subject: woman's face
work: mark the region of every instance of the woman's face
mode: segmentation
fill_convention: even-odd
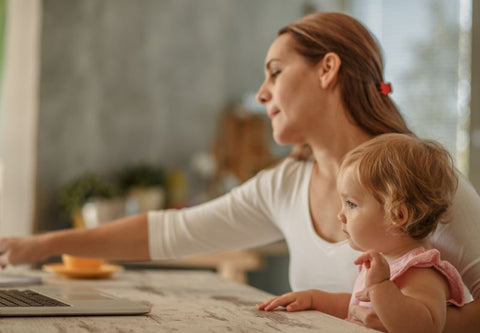
[[[322,108],[322,92],[317,66],[309,64],[304,58],[293,49],[293,38],[287,33],[278,37],[271,46],[267,54],[265,64],[265,79],[257,93],[257,100],[266,106],[268,115],[271,120],[273,129],[273,137],[277,143],[287,145],[308,143],[308,136],[318,130],[318,122],[322,116],[319,112]]]

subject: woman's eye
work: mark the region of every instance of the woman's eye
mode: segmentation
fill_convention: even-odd
[[[353,209],[357,207],[357,205],[351,201],[350,200],[346,200],[346,204],[348,208]]]
[[[276,78],[281,72],[280,70],[275,70],[271,72],[271,76],[272,78]]]

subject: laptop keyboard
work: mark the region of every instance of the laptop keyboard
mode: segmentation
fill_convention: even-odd
[[[11,289],[9,290],[0,290],[0,307],[42,307],[46,306],[50,307],[55,306],[69,306],[69,305],[54,299],[38,293],[31,290],[21,290]]]

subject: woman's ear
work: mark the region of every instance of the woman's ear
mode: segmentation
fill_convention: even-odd
[[[330,52],[323,57],[324,58],[320,61],[318,70],[320,82],[323,89],[326,89],[334,86],[336,82],[338,77],[338,73],[341,65],[341,59],[336,53]]]

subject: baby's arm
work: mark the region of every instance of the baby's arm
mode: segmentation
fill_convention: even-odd
[[[271,311],[278,307],[285,306],[287,311],[297,311],[313,309],[341,318],[345,318],[348,310],[348,306],[351,295],[346,293],[329,293],[319,290],[314,290],[312,289],[304,291],[287,293],[283,295],[272,298],[262,303],[257,305],[257,309],[260,310]]]
[[[364,290],[356,294],[358,298],[363,301],[371,301],[373,309],[388,332],[441,332],[445,324],[446,312],[446,302],[449,296],[449,292],[447,283],[443,276],[434,269],[430,268],[410,268],[403,276],[396,280],[397,285],[389,280],[378,281],[371,284]],[[375,253],[372,259],[367,276],[367,281],[369,280],[368,276],[378,276],[375,271],[382,266],[375,263],[379,258]]]

